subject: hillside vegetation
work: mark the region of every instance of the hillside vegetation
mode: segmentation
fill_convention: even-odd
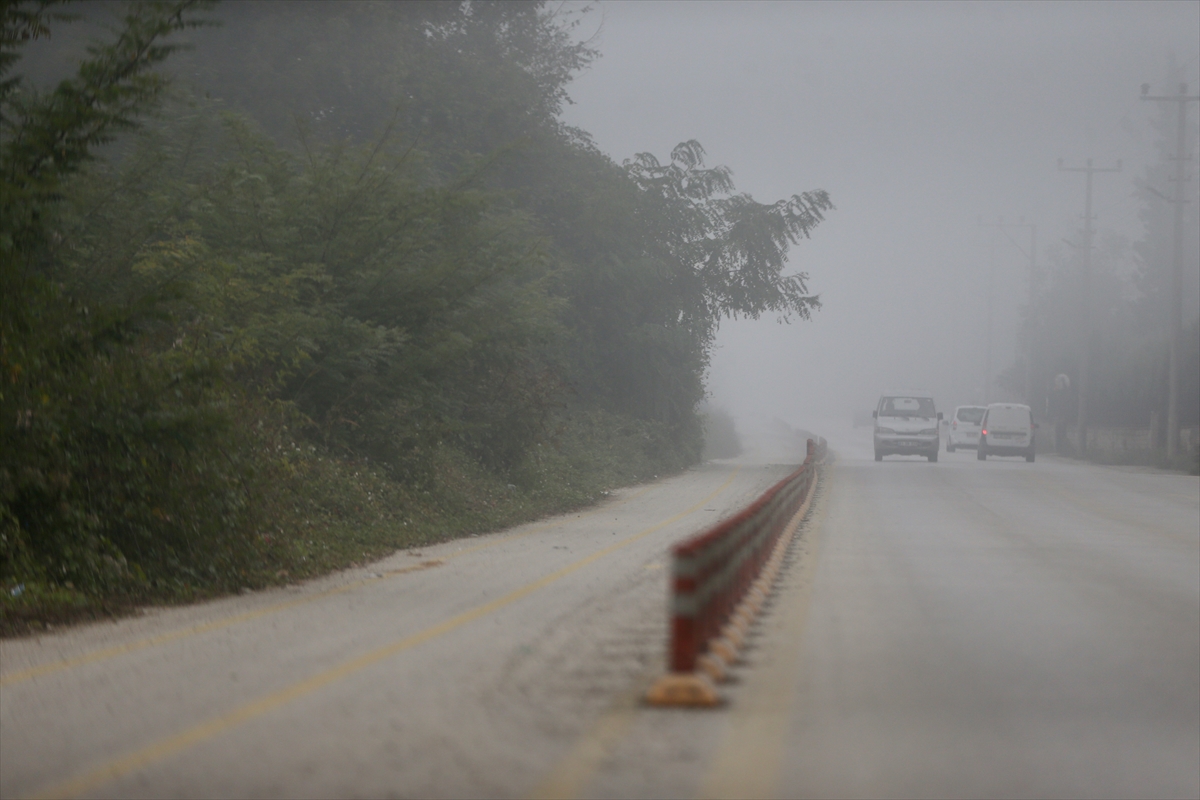
[[[728,315],[806,318],[818,304],[802,274],[784,274],[789,248],[807,236],[832,206],[819,189],[766,205],[735,191],[728,168],[706,166],[700,143],[684,141],[663,161],[642,153],[619,165],[559,118],[569,80],[598,56],[559,7],[538,3],[173,3],[5,3],[0,68],[0,606],[4,631],[119,609],[133,603],[188,599],[292,580],[420,544],[534,518],[590,502],[611,487],[682,469],[702,457],[704,375],[717,326]]]

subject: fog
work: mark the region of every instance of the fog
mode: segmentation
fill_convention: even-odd
[[[1112,166],[1121,158],[1123,172],[1095,176],[1094,203],[1097,230],[1137,239],[1141,231],[1134,183],[1152,158],[1151,104],[1138,100],[1143,81],[1160,93],[1173,93],[1180,81],[1199,87],[1200,3],[664,3],[615,1],[587,18],[603,56],[573,83],[565,120],[592,133],[599,146],[619,161],[646,150],[664,158],[676,142],[695,137],[706,147],[709,163],[731,166],[738,189],[767,202],[809,189],[828,189],[837,209],[792,254],[790,269],[807,272],[824,305],[811,321],[780,325],[771,318],[723,322],[707,382],[714,403],[730,410],[743,428],[776,417],[804,427],[848,423],[853,410],[870,409],[886,387],[930,388],[941,408],[983,400],[988,266],[994,262],[993,374],[1011,364],[1028,287],[1027,257],[988,222],[1021,220],[1038,225],[1039,254],[1078,233],[1084,208],[1084,175],[1058,171],[1057,164]],[[1008,234],[1025,247],[1029,231],[1013,229]],[[1010,399],[995,385],[988,400]]]
[[[1189,107],[1187,204],[1170,205],[1175,108],[1142,97],[1200,92],[1200,2],[623,2],[619,0],[135,3],[5,4],[0,79],[0,796],[813,797],[1200,797],[1200,321],[1200,96]],[[1027,398],[1033,406],[934,427],[927,398],[897,398],[871,430],[869,412],[884,389],[928,389],[948,418],[957,404]],[[724,310],[808,309],[779,245],[802,232],[788,264],[823,301],[810,320],[724,319]],[[1092,290],[1083,292],[1084,163],[1095,164]],[[1025,227],[1036,224],[1041,282],[1030,280]]]

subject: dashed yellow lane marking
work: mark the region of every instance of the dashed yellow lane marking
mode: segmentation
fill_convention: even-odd
[[[648,486],[614,504],[595,509],[460,550],[449,554],[442,558],[423,562],[419,564],[390,570],[329,589],[240,614],[89,652],[76,656],[0,675],[0,688],[57,672],[97,662],[197,635],[225,628],[312,602],[340,594],[390,578],[439,566],[449,560],[462,557],[485,549],[516,540],[560,526],[571,520],[596,514],[632,500],[647,492],[652,487]]]
[[[777,618],[780,624],[772,638],[776,643],[770,658],[761,659],[761,665],[750,674],[744,695],[733,707],[723,742],[700,788],[701,798],[769,798],[778,796],[784,754],[793,713],[803,637],[813,582],[820,553],[820,534],[828,505],[827,498],[815,499],[817,510],[804,536],[810,547],[801,565],[800,584],[781,597]]]
[[[462,613],[443,622],[296,683],[216,717],[118,758],[83,775],[48,786],[33,796],[40,798],[56,798],[76,796],[175,754],[187,748],[402,652],[441,636],[505,607],[585,567],[690,515],[724,491],[732,482],[741,468],[736,466],[726,480],[713,492],[698,503],[658,523],[494,600]]]

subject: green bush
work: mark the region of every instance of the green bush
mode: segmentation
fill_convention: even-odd
[[[137,602],[189,599],[305,577],[409,547],[579,507],[622,485],[682,469],[701,458],[703,378],[717,325],[724,316],[770,312],[805,318],[818,304],[801,275],[782,275],[788,247],[808,235],[831,204],[823,191],[764,206],[734,191],[727,168],[705,168],[699,143],[684,142],[664,165],[645,153],[619,166],[558,119],[569,79],[595,56],[544,3],[316,5],[295,14],[273,3],[229,5],[230,43],[253,37],[256,47],[228,47],[217,71],[199,69],[241,104],[242,114],[186,91],[167,99],[168,77],[157,70],[209,4],[185,1],[128,5],[109,43],[93,44],[71,77],[42,87],[14,72],[23,47],[40,38],[60,73],[78,36],[44,40],[65,18],[43,3],[4,3],[0,63],[0,629],[19,631],[29,620],[79,617]],[[312,86],[289,67],[238,70],[237,63],[328,35],[363,46],[330,50],[296,68],[326,79],[317,94],[347,99],[337,136],[316,119],[292,116],[295,147],[283,143],[282,120]],[[83,5],[85,30],[117,6]],[[381,95],[401,104],[380,117]],[[254,75],[246,86],[232,86],[230,75]],[[220,50],[217,30],[198,38]]]

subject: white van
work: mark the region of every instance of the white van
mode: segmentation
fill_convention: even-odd
[[[1034,432],[1037,427],[1033,420],[1030,407],[1022,404],[1008,403],[994,403],[989,405],[983,419],[977,452],[977,460],[986,460],[987,455],[1024,456],[1027,462],[1035,462],[1035,447]]]
[[[978,447],[983,417],[987,410],[986,406],[969,406],[957,406],[951,420],[947,434],[946,451],[952,453],[957,448],[969,448],[973,449]]]
[[[874,421],[873,433],[875,460],[880,462],[884,455],[918,455],[927,457],[930,462],[937,462],[940,444],[939,423],[943,415],[936,411],[933,397],[927,392],[910,391],[906,392],[889,392],[880,397],[876,409],[873,413]]]

